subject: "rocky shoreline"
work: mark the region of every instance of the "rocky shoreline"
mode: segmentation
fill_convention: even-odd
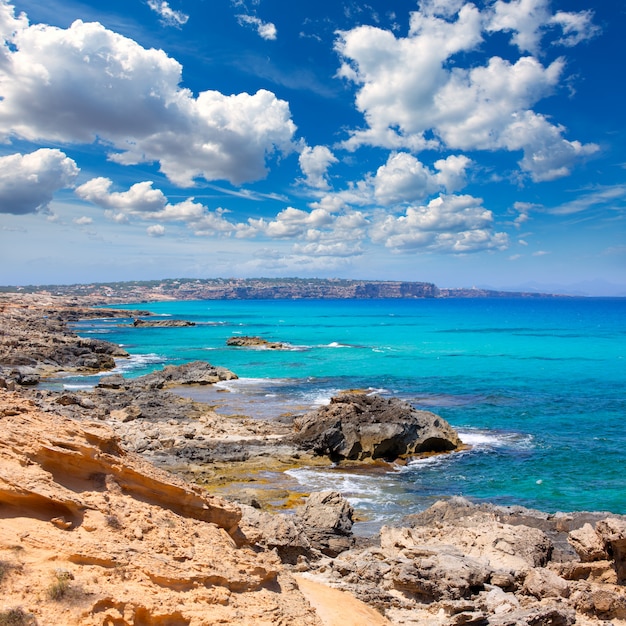
[[[90,299],[1,294],[0,307],[0,623],[31,624],[307,624],[490,625],[626,625],[626,517],[604,513],[549,513],[450,499],[405,520],[401,528],[383,527],[376,538],[353,536],[354,510],[339,493],[281,493],[290,513],[271,511],[261,495],[269,489],[256,489],[260,472],[280,472],[289,467],[345,462],[370,463],[426,452],[451,453],[462,444],[439,416],[391,400],[355,393],[340,395],[326,408],[296,419],[267,420],[217,415],[207,406],[176,394],[178,386],[211,384],[236,377],[236,373],[202,362],[167,368],[133,381],[109,372],[125,354],[119,347],[97,340],[83,340],[69,330],[66,322],[91,317],[145,317],[147,312],[89,309]],[[104,373],[92,391],[51,392],[37,386],[43,377],[70,371]],[[51,584],[63,590],[60,598],[52,598]]]

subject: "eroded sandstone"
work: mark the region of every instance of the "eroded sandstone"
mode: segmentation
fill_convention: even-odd
[[[253,550],[237,530],[241,515],[239,508],[152,466],[139,456],[123,451],[114,433],[102,424],[83,423],[40,411],[17,393],[0,390],[0,561],[3,565],[2,607],[19,607],[42,624],[194,624],[320,624],[315,614],[273,552]],[[60,587],[58,571],[67,572]],[[57,584],[56,599],[50,590]]]

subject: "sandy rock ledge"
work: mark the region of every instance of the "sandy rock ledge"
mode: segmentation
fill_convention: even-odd
[[[275,554],[240,541],[238,526],[241,515],[239,508],[150,465],[137,456],[123,451],[112,431],[100,424],[83,424],[58,416],[42,413],[17,394],[0,389],[0,554],[1,588],[0,615],[19,609],[39,624],[129,625],[134,624],[202,625],[215,624],[320,624],[317,616]]]

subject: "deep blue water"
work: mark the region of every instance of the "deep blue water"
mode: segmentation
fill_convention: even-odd
[[[518,504],[548,511],[602,510],[626,514],[626,299],[441,299],[429,300],[235,301],[188,301],[132,305],[168,316],[196,321],[195,328],[120,328],[121,320],[89,320],[75,326],[80,335],[97,336],[123,345],[134,357],[118,366],[128,376],[143,374],[162,365],[201,359],[234,370],[241,380],[223,384],[231,393],[203,390],[203,398],[218,406],[221,413],[241,413],[264,418],[311,408],[342,389],[365,388],[400,397],[446,418],[473,447],[470,451],[431,458],[387,474],[360,474],[304,469],[291,473],[308,488],[338,488],[368,515],[382,520],[423,509],[441,496],[460,495],[507,505]],[[236,334],[254,335],[291,344],[290,351],[252,350],[225,346],[227,338]],[[92,384],[92,378],[64,380],[65,386]]]

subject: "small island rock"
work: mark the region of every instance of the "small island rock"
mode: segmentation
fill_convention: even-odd
[[[157,327],[174,328],[196,326],[195,322],[184,320],[169,319],[161,320],[135,318],[131,326],[138,327]]]
[[[273,350],[286,350],[290,348],[287,344],[280,342],[272,342],[256,336],[233,336],[228,339],[226,343],[229,346],[253,348],[261,348]]]

